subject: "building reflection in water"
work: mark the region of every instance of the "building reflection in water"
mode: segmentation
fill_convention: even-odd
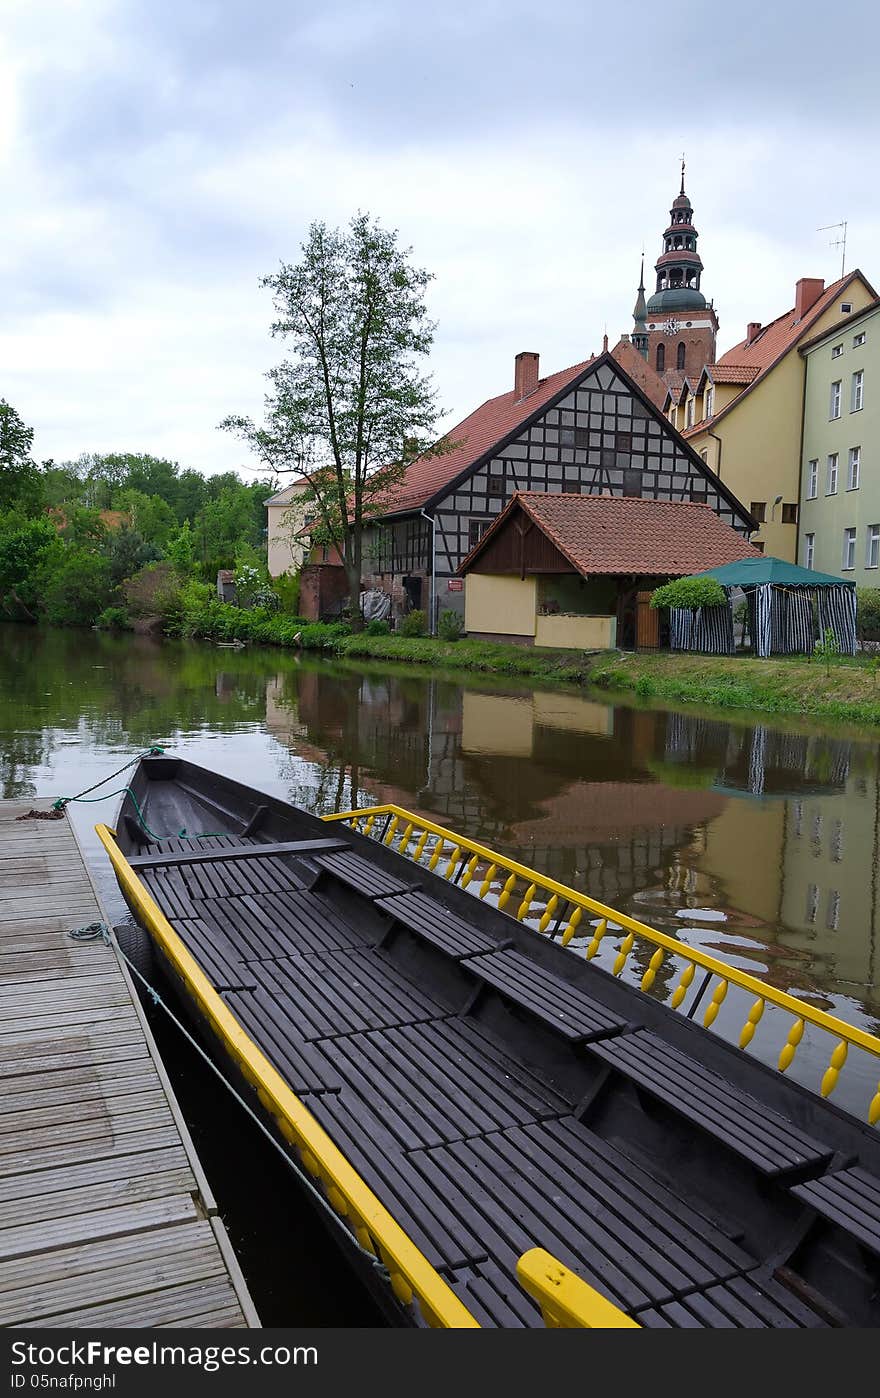
[[[314,669],[298,673],[295,697],[284,679],[267,693],[267,725],[299,754],[327,764],[316,800],[326,809],[343,809],[354,803],[397,803],[417,810],[676,935],[725,952],[785,989],[796,987],[833,1010],[837,997],[854,999],[877,1014],[875,976],[878,838],[878,779],[876,747],[864,741],[680,713],[617,707],[575,694],[464,688],[437,680],[332,674]],[[720,920],[700,920],[706,911],[724,915]]]

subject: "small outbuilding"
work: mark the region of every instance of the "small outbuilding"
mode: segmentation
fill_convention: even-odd
[[[665,581],[747,557],[761,558],[759,552],[707,504],[624,496],[519,492],[461,563],[458,572],[465,576],[465,625],[469,636],[532,645],[578,649],[657,648],[667,640],[661,629],[661,614],[649,606],[652,591]]]
[[[741,589],[748,605],[749,629],[755,654],[764,658],[772,654],[812,654],[816,641],[832,631],[841,654],[853,655],[856,651],[856,593],[855,582],[800,567],[778,558],[761,554],[705,570],[696,576],[712,578],[726,588],[727,607],[705,609],[707,613],[725,613],[721,625],[707,616],[694,619],[689,612],[675,611],[671,614],[671,643],[674,648],[726,653],[733,651],[732,598],[735,589]]]

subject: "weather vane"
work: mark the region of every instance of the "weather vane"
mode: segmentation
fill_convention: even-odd
[[[841,277],[844,277],[845,267],[847,233],[847,221],[844,220],[834,224],[821,227],[815,231],[826,231],[840,229],[842,230],[842,236],[834,240],[830,240],[829,247],[841,247]]]

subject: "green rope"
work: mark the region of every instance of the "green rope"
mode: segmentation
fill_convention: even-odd
[[[157,745],[151,745],[148,749],[138,753],[135,757],[125,764],[121,768],[72,797],[60,797],[53,803],[52,810],[63,810],[65,806],[71,802],[82,800],[88,793],[97,789],[138,763],[142,757],[160,755],[164,754],[164,749]]]

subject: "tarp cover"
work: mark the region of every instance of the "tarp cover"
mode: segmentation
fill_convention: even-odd
[[[714,578],[723,586],[729,588],[773,584],[784,586],[820,587],[824,586],[855,587],[853,581],[803,568],[771,556],[747,558],[713,568],[693,576]]]

